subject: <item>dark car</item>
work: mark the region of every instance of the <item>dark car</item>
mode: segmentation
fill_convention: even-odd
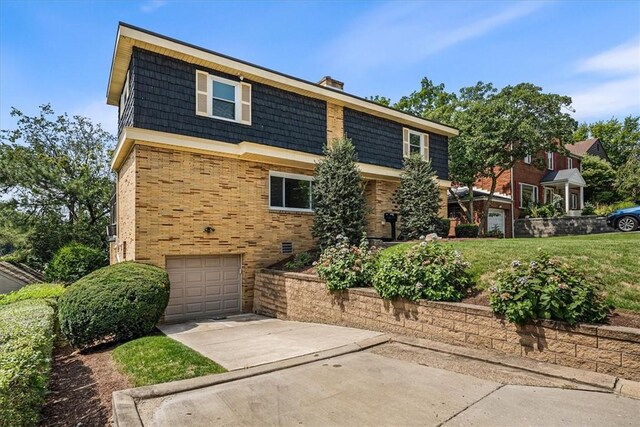
[[[617,210],[607,216],[607,224],[612,227],[624,232],[628,232],[637,230],[640,223],[640,206],[636,206],[634,207]]]

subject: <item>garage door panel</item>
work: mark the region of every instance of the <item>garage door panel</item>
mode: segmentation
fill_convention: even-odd
[[[240,270],[241,264],[239,256],[206,256],[202,257],[167,257],[166,263],[171,283],[171,293],[169,305],[165,313],[165,321],[178,321],[203,317],[214,317],[239,313],[241,309],[240,297],[241,293],[241,277]]]

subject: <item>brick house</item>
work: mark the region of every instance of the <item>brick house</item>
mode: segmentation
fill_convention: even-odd
[[[572,153],[570,146],[566,146],[567,150],[563,152],[544,152],[529,156],[517,162],[513,168],[504,172],[498,180],[494,196],[491,202],[486,230],[498,229],[506,237],[512,237],[514,220],[525,217],[529,205],[533,203],[550,203],[555,195],[562,196],[565,211],[570,215],[579,215],[584,205],[584,192],[585,182],[581,174],[581,155]],[[475,184],[473,189],[475,220],[479,223],[491,185],[490,179],[479,179]],[[462,214],[455,197],[448,195],[449,217],[459,222]],[[463,201],[468,192],[466,186],[453,189]]]
[[[149,263],[168,269],[172,286],[171,297],[165,317],[169,322],[199,317],[212,317],[252,311],[254,273],[292,253],[315,247],[312,235],[313,211],[311,195],[313,170],[327,143],[343,134],[351,138],[357,150],[368,205],[367,232],[371,237],[390,237],[390,226],[383,221],[384,213],[395,210],[392,202],[404,156],[417,151],[432,161],[442,195],[442,215],[446,215],[446,191],[448,187],[448,137],[458,134],[456,129],[383,106],[346,93],[341,82],[326,77],[316,84],[125,24],[119,25],[108,85],[107,103],[119,107],[119,135],[111,166],[117,175],[111,242],[111,263],[132,260]]]

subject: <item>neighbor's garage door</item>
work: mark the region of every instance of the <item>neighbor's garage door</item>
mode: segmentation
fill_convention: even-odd
[[[241,267],[240,256],[201,256],[199,257],[167,257],[166,264],[171,286],[171,294],[169,303],[165,313],[165,321],[170,322],[209,317],[218,317],[240,313],[241,309],[240,301],[241,297]]]

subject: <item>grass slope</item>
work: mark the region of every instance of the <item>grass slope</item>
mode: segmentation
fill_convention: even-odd
[[[508,268],[512,260],[527,261],[536,256],[537,249],[541,248],[560,260],[570,264],[601,281],[607,293],[607,300],[618,308],[640,313],[640,232],[545,238],[515,239],[502,239],[492,240],[482,239],[464,240],[447,243],[462,253],[463,258],[471,263],[471,270],[478,287],[482,289],[488,288],[496,274],[496,270]],[[398,245],[387,249],[387,251],[399,250]]]
[[[128,342],[119,346],[113,351],[112,356],[119,370],[128,376],[134,386],[143,386],[191,378],[211,374],[226,372],[225,368],[198,353],[186,346],[164,335],[155,335],[141,338]]]

